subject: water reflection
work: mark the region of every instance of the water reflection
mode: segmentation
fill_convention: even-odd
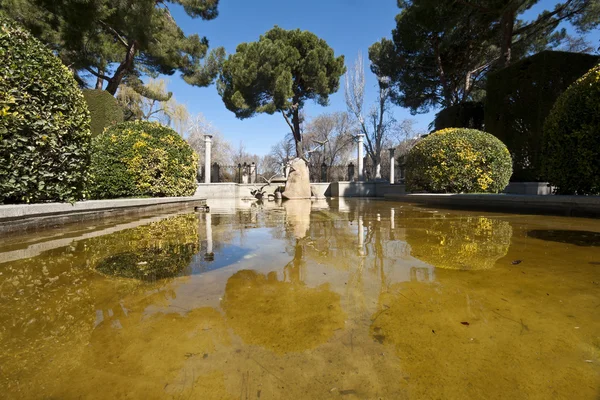
[[[278,353],[296,352],[313,348],[331,338],[335,330],[344,328],[345,314],[340,307],[340,296],[328,289],[327,284],[312,289],[294,280],[297,278],[293,272],[291,281],[279,281],[276,273],[260,274],[255,271],[241,270],[228,279],[222,303],[229,324],[245,343],[263,346]]]
[[[497,260],[505,256],[509,248],[512,235],[512,228],[508,221],[483,217],[456,217],[452,218],[431,216],[430,218],[412,219],[406,222],[407,229],[406,240],[411,247],[411,255],[439,268],[462,270],[482,270],[492,268]]]
[[[600,388],[597,377],[600,358],[597,281],[594,247],[577,247],[559,243],[549,246],[525,233],[543,227],[560,230],[566,227],[549,216],[540,220],[425,209],[396,203],[355,200],[320,202],[258,203],[234,210],[211,205],[211,213],[173,216],[106,236],[75,241],[33,257],[0,264],[0,366],[0,389],[6,398],[60,398],[93,397],[96,393],[105,398],[199,398],[206,399],[265,398],[480,398],[561,397],[594,398]],[[128,272],[150,267],[161,264],[157,271],[174,271],[167,279],[126,279],[106,273],[103,264]],[[504,255],[509,260],[525,258],[526,268],[495,262]],[[456,273],[457,268],[474,267],[470,273]],[[590,222],[581,229],[594,230]]]

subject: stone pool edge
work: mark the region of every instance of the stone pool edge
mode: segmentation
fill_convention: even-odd
[[[101,200],[90,200],[71,203],[53,203],[6,205],[0,205],[0,234],[33,229],[52,227],[85,220],[95,219],[141,213],[178,208],[191,208],[206,204],[206,200],[196,197],[166,197],[162,198],[136,198]]]
[[[384,199],[390,200],[421,204],[429,206],[435,206],[473,210],[481,210],[503,212],[511,212],[541,214],[549,214],[580,217],[589,217],[596,218],[600,217],[600,196],[579,196],[557,195],[548,196],[536,195],[501,194],[385,194]]]

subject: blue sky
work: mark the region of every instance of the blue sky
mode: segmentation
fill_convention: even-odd
[[[376,80],[368,69],[367,47],[383,37],[390,37],[398,10],[395,0],[305,0],[301,1],[269,0],[220,0],[219,16],[211,21],[189,18],[181,7],[170,7],[173,15],[186,34],[197,33],[208,38],[211,48],[223,46],[230,55],[239,43],[258,40],[260,35],[276,25],[288,29],[309,30],[325,40],[334,50],[336,55],[344,55],[348,66],[355,61],[358,52],[362,52],[365,62],[366,86],[365,107],[369,108],[376,97]],[[214,85],[203,89],[187,85],[177,74],[169,77],[169,89],[180,103],[185,103],[192,114],[200,112],[236,147],[242,140],[247,151],[261,155],[268,153],[273,145],[283,138],[289,130],[281,115],[259,115],[251,119],[239,120],[225,107]],[[325,108],[309,102],[305,110],[309,118],[325,112],[346,111],[342,79],[339,91],[330,97],[330,105]],[[417,128],[425,130],[434,117],[435,112],[413,116],[405,109],[396,106],[393,111],[396,119],[414,118]],[[541,9],[554,7],[556,0],[542,0],[529,14],[536,15]],[[596,32],[591,39],[598,45],[598,36]]]

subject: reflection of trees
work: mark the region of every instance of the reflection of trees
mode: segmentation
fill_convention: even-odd
[[[436,267],[448,269],[477,270],[492,268],[497,260],[507,254],[512,234],[512,228],[507,221],[482,217],[470,217],[446,218],[417,218],[408,220],[406,239],[412,249],[411,254],[415,257]]]
[[[313,348],[327,341],[337,329],[343,328],[345,316],[341,308],[339,295],[329,290],[325,285],[315,288],[309,288],[291,278],[291,282],[278,281],[276,272],[265,275],[249,270],[241,270],[228,279],[222,304],[230,325],[234,330],[246,343],[262,346],[279,353],[301,351]]]
[[[199,251],[198,217],[194,214],[186,214],[177,216],[132,229],[124,230],[108,235],[97,237],[84,242],[84,246],[88,265],[107,275],[151,281],[178,275],[188,267],[194,254]]]
[[[178,272],[186,268],[198,245],[198,222],[195,214],[177,216],[146,225],[72,243],[72,245],[44,252],[38,256],[11,262],[3,265],[0,277],[0,345],[3,350],[0,354],[0,363],[3,367],[2,379],[7,379],[6,388],[16,384],[18,376],[34,376],[40,371],[50,367],[51,359],[55,365],[66,361],[55,354],[70,355],[70,360],[77,360],[74,351],[86,343],[94,327],[98,302],[108,296],[118,296],[122,293],[131,294],[141,290],[148,290],[158,285],[141,285],[134,281],[104,279],[90,270],[106,259],[116,261],[115,256],[127,252],[130,256],[130,271],[151,267],[160,275],[161,271]],[[122,264],[114,262],[114,266],[121,268]],[[145,259],[148,264],[137,264]]]

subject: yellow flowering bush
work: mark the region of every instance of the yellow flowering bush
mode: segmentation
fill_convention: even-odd
[[[600,64],[592,69],[567,89],[557,100],[547,118],[544,125],[544,141],[542,160],[544,171],[549,182],[556,187],[557,194],[600,194]]]
[[[154,122],[135,121],[118,124],[110,127],[93,139],[91,169],[92,184],[90,189],[91,197],[96,198],[186,196],[194,194],[196,188],[197,156],[188,144],[173,130]]]
[[[505,145],[493,135],[473,129],[459,128],[447,128],[435,132],[418,142],[408,155],[407,160],[406,182],[408,190],[414,192],[449,193],[496,193],[502,191],[508,184],[512,171],[512,163],[510,155]]]

